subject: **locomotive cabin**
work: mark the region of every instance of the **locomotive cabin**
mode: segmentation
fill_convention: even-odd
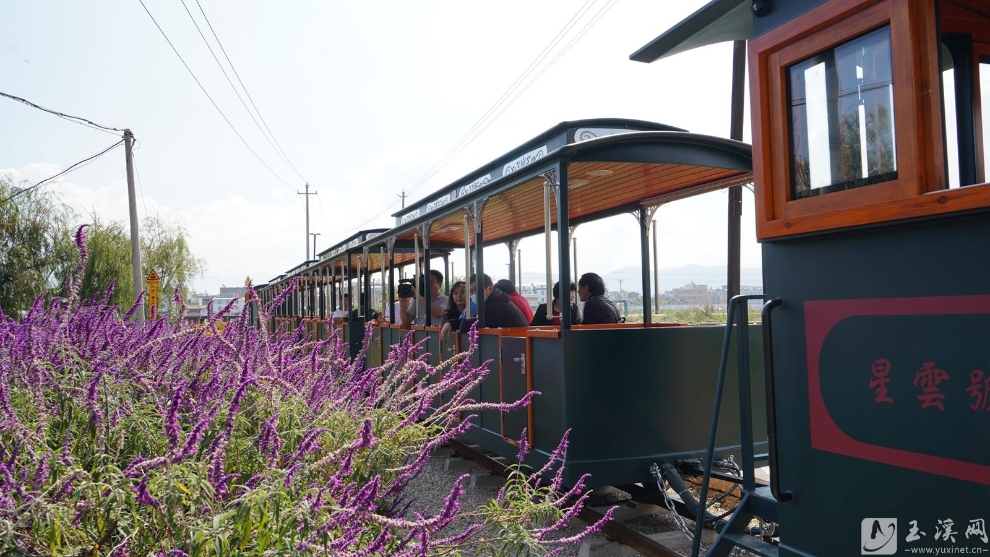
[[[726,555],[734,544],[764,555],[896,554],[915,548],[973,552],[986,547],[986,534],[965,536],[985,529],[990,488],[990,293],[985,246],[990,245],[990,185],[987,180],[990,80],[990,2],[983,0],[715,0],[635,53],[632,59],[650,63],[683,50],[725,40],[747,41],[752,123],[757,234],[763,249],[766,294],[774,300],[765,307],[767,403],[772,494],[752,492],[752,505],[741,510],[708,555]],[[753,514],[780,524],[779,548],[739,534]],[[772,503],[773,517],[755,511],[757,501]],[[946,523],[957,529],[950,543]]]

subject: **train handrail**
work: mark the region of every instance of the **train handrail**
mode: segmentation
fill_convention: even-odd
[[[705,456],[703,475],[699,497],[699,515],[703,518],[696,520],[694,539],[692,546],[692,557],[698,557],[700,549],[700,542],[705,521],[703,517],[707,507],[708,488],[711,477],[721,405],[727,367],[736,306],[742,306],[745,312],[750,300],[758,299],[764,301],[766,296],[760,295],[740,295],[732,298],[728,305],[725,334],[722,348],[714,398],[714,405],[709,438]],[[742,327],[739,343],[748,342],[747,316],[744,315],[738,324]],[[742,377],[744,366],[748,372],[748,361],[739,361],[739,376]],[[740,438],[741,444],[745,440]]]
[[[777,434],[775,388],[774,370],[772,352],[771,314],[773,310],[783,306],[783,300],[778,297],[767,302],[762,309],[762,322],[766,397],[766,411],[771,492],[774,498],[781,502],[788,502],[793,500],[793,494],[789,491],[781,491],[780,486],[777,447]]]

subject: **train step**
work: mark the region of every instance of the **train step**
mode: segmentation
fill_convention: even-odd
[[[751,521],[755,516],[769,522],[777,522],[777,502],[773,497],[769,487],[760,486],[753,491],[744,491],[739,504],[707,553],[710,557],[724,557],[729,555],[733,547],[739,547],[761,556],[768,557],[776,557],[778,553],[778,547],[746,532]]]

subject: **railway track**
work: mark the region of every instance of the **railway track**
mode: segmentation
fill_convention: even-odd
[[[616,504],[621,507],[613,514],[613,519],[604,526],[601,533],[614,546],[620,544],[628,549],[583,549],[579,555],[629,555],[633,553],[650,557],[681,557],[691,545],[678,529],[652,537],[624,524],[626,517],[638,517],[648,514],[668,513],[663,497],[658,491],[648,489],[638,484],[616,486],[616,493],[626,492],[632,497],[613,501],[597,501],[593,495],[577,518],[588,524],[592,524],[603,518],[605,510]],[[447,446],[456,454],[475,463],[493,473],[504,477],[510,463],[505,459],[486,451],[480,447],[453,441]],[[682,502],[674,496],[672,500],[676,513],[690,520],[691,516]]]

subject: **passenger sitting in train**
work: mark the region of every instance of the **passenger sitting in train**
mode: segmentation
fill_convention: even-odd
[[[452,331],[459,330],[460,321],[464,315],[467,304],[467,290],[466,283],[462,281],[456,281],[451,288],[448,300],[447,311],[444,317],[444,321],[441,332],[441,341],[445,342]]]
[[[486,274],[481,276],[484,290],[485,302],[485,328],[524,327],[528,325],[522,312],[510,301],[509,296],[500,290],[496,290],[490,277]],[[469,331],[473,319],[462,319],[460,325],[460,332],[465,333]],[[477,278],[473,275],[470,282],[472,297],[472,303],[476,303],[476,290]]]
[[[440,292],[445,276],[439,271],[434,269],[430,271],[429,290],[429,306],[432,317],[431,325],[439,325],[447,310],[448,298]],[[423,297],[425,276],[420,275],[420,291],[414,298],[400,298],[404,303],[405,311],[397,312],[403,325],[415,324],[420,325],[426,325],[426,312],[419,307],[428,307]]]
[[[552,292],[552,319],[547,319],[547,308],[545,303],[539,305],[530,324],[534,326],[560,326],[560,292],[559,281],[553,285]],[[569,299],[571,306],[570,320],[572,324],[582,324],[582,315],[575,301],[576,295],[576,285],[571,282],[570,287]]]
[[[494,284],[494,288],[500,290],[509,296],[510,300],[518,307],[523,314],[527,322],[533,321],[533,310],[528,301],[522,295],[518,293],[511,281],[507,279],[501,279]]]
[[[595,273],[584,273],[578,281],[578,294],[581,300],[585,302],[583,324],[609,324],[621,322],[620,313],[615,304],[605,296],[605,288],[603,279]]]
[[[350,313],[350,307],[349,294],[343,293],[341,303],[343,307],[338,307],[331,315],[331,319],[335,322],[339,322],[346,321],[349,313]]]

